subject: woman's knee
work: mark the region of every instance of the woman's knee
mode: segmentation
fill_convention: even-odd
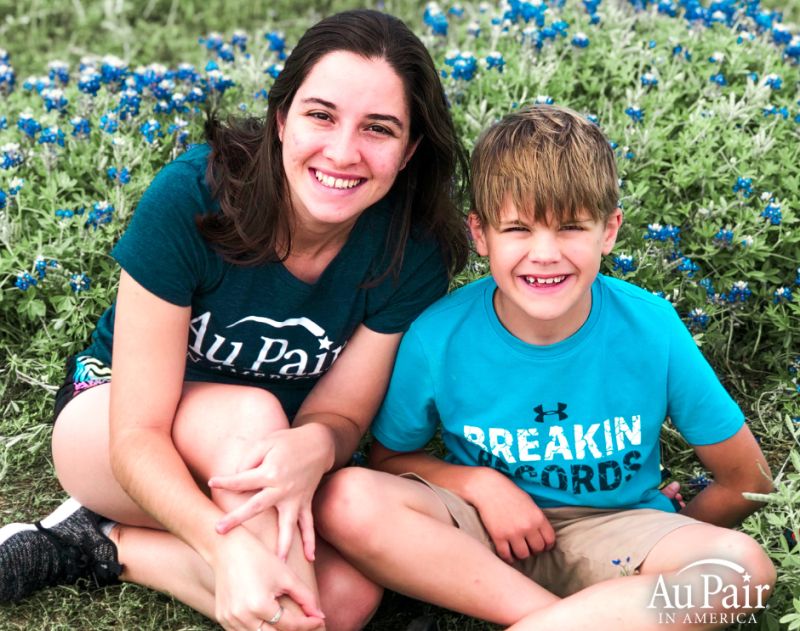
[[[315,524],[322,537],[335,545],[347,540],[364,542],[375,530],[375,525],[383,511],[381,500],[380,473],[359,467],[350,467],[338,471],[324,482],[317,491],[314,502]]]

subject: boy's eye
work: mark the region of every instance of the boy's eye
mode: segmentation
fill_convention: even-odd
[[[516,232],[528,232],[528,228],[522,225],[510,225],[502,228],[501,232],[505,233]]]
[[[562,226],[561,225],[560,230],[567,231],[583,231],[584,229],[583,225],[577,224],[567,224]]]

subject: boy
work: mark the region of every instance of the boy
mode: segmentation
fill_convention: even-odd
[[[771,491],[768,466],[738,407],[727,394],[669,303],[625,282],[598,274],[602,256],[611,253],[621,222],[614,155],[599,128],[565,107],[536,106],[509,115],[480,137],[472,157],[473,210],[468,220],[478,254],[489,257],[491,275],[448,295],[423,313],[404,336],[386,398],[373,427],[372,466],[400,477],[358,469],[339,471],[318,496],[317,524],[321,533],[370,578],[399,592],[519,630],[719,628],[763,607],[775,578],[774,567],[758,545],[746,535],[728,529],[758,507],[740,493]],[[668,415],[716,480],[678,513],[659,489],[659,430]],[[447,454],[444,462],[420,451],[440,427]],[[346,529],[325,518],[330,509],[347,510],[352,518]]]

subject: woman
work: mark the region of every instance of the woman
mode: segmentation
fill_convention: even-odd
[[[112,253],[123,267],[116,302],[102,318],[89,348],[70,361],[67,385],[59,393],[53,439],[54,462],[61,486],[74,498],[37,525],[13,524],[0,531],[0,601],[17,600],[44,586],[90,576],[97,582],[130,581],[169,593],[230,629],[262,629],[265,623],[281,629],[356,629],[364,625],[376,607],[381,592],[314,534],[310,501],[323,475],[347,463],[382,399],[401,333],[422,309],[446,291],[448,275],[465,263],[466,238],[452,187],[464,163],[436,70],[424,46],[400,20],[372,11],[350,11],[323,20],[303,35],[272,88],[266,118],[223,127],[212,120],[208,126],[209,145],[195,148],[162,170],[143,197],[127,231]]]

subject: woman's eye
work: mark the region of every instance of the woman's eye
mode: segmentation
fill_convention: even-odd
[[[331,119],[331,117],[325,112],[311,112],[310,111],[309,116],[316,119],[326,121]]]
[[[377,133],[383,135],[387,135],[392,136],[394,135],[391,130],[383,126],[379,125],[370,125],[367,129],[368,131]]]

